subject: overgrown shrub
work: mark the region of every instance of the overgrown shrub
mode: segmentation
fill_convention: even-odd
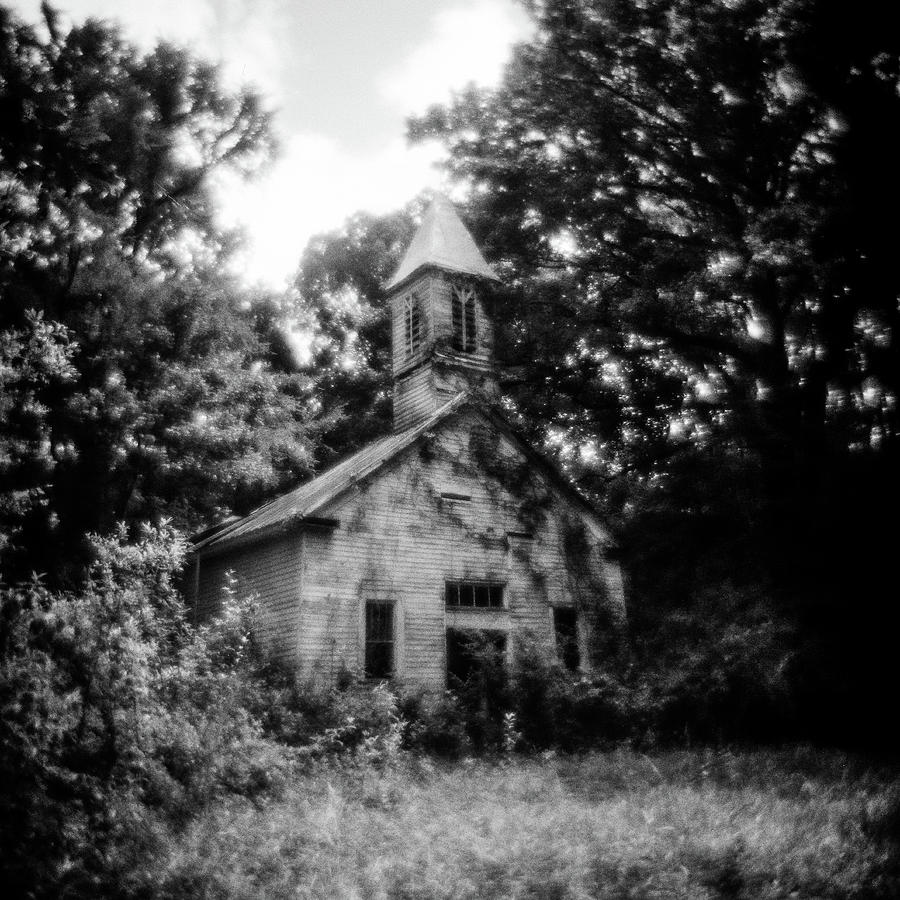
[[[452,759],[457,759],[471,752],[472,746],[467,727],[466,714],[456,694],[448,691],[436,697],[423,694],[408,694],[400,699],[400,712],[407,723],[407,744],[410,748]]]
[[[702,743],[757,742],[785,735],[790,706],[779,663],[780,637],[762,622],[758,628],[732,627],[717,641],[686,642],[667,655],[667,665],[622,665],[618,658],[610,670],[595,670],[588,674],[568,671],[549,656],[544,645],[528,635],[517,635],[512,668],[507,674],[491,640],[470,643],[470,670],[466,679],[450,678],[451,691],[439,699],[411,703],[406,715],[412,722],[413,746],[454,757],[466,752],[496,752],[509,742],[504,730],[507,713],[515,715],[515,729],[521,736],[517,748],[526,751],[554,749],[574,751],[609,747],[624,743],[640,747]]]
[[[628,743],[640,746],[685,740],[732,741],[779,713],[778,641],[761,627],[728,630],[721,640],[681,644],[665,666],[576,675],[555,664],[535,641],[519,640],[509,672],[495,638],[473,639],[468,648],[467,671],[441,696],[399,696],[386,686],[348,685],[345,691],[318,692],[297,684],[293,674],[266,664],[252,640],[253,602],[226,590],[218,620],[197,630],[189,625],[174,580],[184,554],[184,543],[170,528],[146,529],[138,542],[129,543],[123,533],[94,541],[95,563],[83,590],[53,594],[38,582],[3,591],[0,613],[0,777],[5,787],[0,813],[5,892],[9,896],[133,896],[152,893],[153,865],[173,839],[214,804],[260,802],[317,769],[354,779],[365,802],[387,808],[421,766],[407,749],[450,757],[554,749],[570,751]],[[872,815],[873,830],[895,828],[894,808]]]
[[[667,743],[758,743],[801,738],[793,721],[793,706],[786,668],[791,656],[785,635],[769,618],[744,615],[743,621],[698,624],[685,617],[679,620],[672,616],[669,623],[670,645],[650,660],[647,648],[643,648],[632,679],[645,698],[646,720],[657,740]]]
[[[568,671],[550,660],[537,642],[526,638],[517,644],[511,689],[512,707],[526,747],[536,749],[556,748],[570,750],[609,745],[632,737],[638,732],[642,719],[638,711],[634,692],[619,679],[607,674],[596,674],[589,678]]]
[[[83,591],[52,594],[39,584],[3,590],[0,632],[0,778],[5,786],[0,822],[7,893],[13,896],[116,895],[135,859],[150,853],[168,827],[181,823],[216,798],[229,793],[255,796],[277,790],[286,780],[290,760],[284,749],[264,737],[260,720],[253,714],[254,684],[249,603],[228,597],[219,622],[198,631],[188,627],[174,580],[184,555],[184,542],[166,526],[145,529],[140,541],[129,545],[123,533],[94,542],[96,560]]]

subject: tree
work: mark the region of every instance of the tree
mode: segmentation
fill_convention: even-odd
[[[312,238],[304,251],[295,285],[298,301],[293,311],[295,333],[304,344],[305,358],[298,361],[303,371],[315,378],[318,400],[323,404],[323,415],[335,417],[336,424],[324,433],[320,456],[322,463],[330,462],[342,453],[358,448],[389,430],[391,418],[391,360],[390,317],[383,286],[397,266],[414,232],[414,214],[421,213],[422,201],[414,201],[406,209],[380,217],[364,213],[354,214],[340,230]]]
[[[256,325],[267,298],[254,298],[229,274],[228,263],[239,238],[215,224],[210,176],[224,168],[251,174],[273,151],[268,115],[252,91],[228,92],[220,86],[215,68],[166,43],[142,56],[112,26],[91,20],[63,32],[51,7],[44,6],[45,34],[0,11],[0,223],[0,344],[3,354],[4,399],[0,407],[5,435],[0,529],[7,543],[4,559],[8,578],[46,569],[48,560],[59,561],[51,577],[76,573],[86,551],[85,534],[108,532],[115,522],[171,517],[186,528],[249,505],[309,467],[315,440],[315,408],[309,377],[276,371]]]
[[[234,596],[225,597],[220,617],[200,628],[191,627],[177,584],[186,549],[185,538],[168,526],[140,528],[136,538],[119,528],[110,538],[94,538],[93,564],[81,590],[54,594],[35,582],[0,589],[0,771],[5,787],[0,808],[0,844],[3,848],[4,891],[8,897],[111,896],[130,897],[160,892],[157,860],[172,832],[181,830],[209,804],[229,795],[259,798],[284,786],[291,762],[283,747],[263,737],[262,715],[272,707],[280,680],[266,667],[252,638],[253,606]]]
[[[412,124],[414,137],[440,135],[449,143],[451,172],[479,187],[481,219],[494,222],[491,241],[520,275],[555,273],[539,298],[553,304],[560,320],[574,310],[589,317],[590,329],[579,316],[579,363],[595,349],[635,336],[652,345],[627,348],[629,359],[668,352],[702,383],[706,400],[726,398],[747,439],[766,447],[778,439],[820,454],[829,428],[843,444],[892,442],[897,428],[888,405],[849,419],[831,411],[849,402],[827,391],[861,392],[861,382],[872,374],[883,390],[896,390],[895,347],[885,339],[894,320],[899,277],[890,263],[893,229],[875,226],[868,213],[900,198],[900,179],[891,161],[900,142],[900,100],[896,93],[898,41],[875,13],[849,32],[843,19],[810,2],[685,3],[662,0],[637,5],[625,2],[532,3],[539,30],[535,43],[520,48],[503,85],[495,94],[472,93]]]
[[[536,37],[518,49],[498,90],[468,92],[412,123],[413,138],[440,137],[448,144],[450,173],[473,188],[475,214],[523,301],[507,333],[510,356],[537,360],[517,401],[525,413],[576,453],[572,464],[604,501],[619,500],[642,600],[673,603],[662,594],[686,559],[677,594],[716,594],[730,580],[745,583],[778,612],[789,604],[804,646],[817,637],[816,673],[835,666],[858,691],[890,678],[890,639],[896,624],[879,586],[891,550],[881,522],[897,505],[898,306],[897,227],[877,213],[900,205],[900,38],[881,4],[867,4],[850,20],[832,5],[811,0],[685,0],[533,2]],[[698,586],[698,576],[721,549],[719,570]],[[649,555],[665,568],[640,567]]]

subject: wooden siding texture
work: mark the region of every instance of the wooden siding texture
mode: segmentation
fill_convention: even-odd
[[[395,380],[393,395],[393,413],[394,428],[396,432],[403,431],[428,418],[438,407],[438,396],[434,387],[432,366],[426,363],[421,367]],[[446,402],[449,398],[442,395],[441,402]]]
[[[233,576],[235,589],[240,596],[257,595],[259,604],[255,633],[265,650],[274,659],[291,666],[296,665],[298,645],[298,604],[300,596],[300,535],[294,534],[201,559],[195,607],[197,623],[208,621],[220,608],[229,573]]]
[[[298,656],[303,677],[328,683],[343,669],[358,671],[362,668],[364,645],[362,610],[366,600],[386,600],[395,603],[397,679],[405,685],[439,689],[445,686],[445,632],[452,627],[496,627],[517,635],[528,632],[542,652],[553,653],[552,605],[574,605],[586,612],[600,601],[619,603],[603,577],[607,564],[596,547],[588,543],[576,567],[567,555],[573,526],[582,514],[529,467],[521,491],[510,485],[522,478],[524,461],[516,447],[494,432],[485,434],[484,420],[471,411],[442,425],[428,442],[404,453],[372,480],[337,501],[323,513],[341,520],[335,531],[305,532],[301,564],[302,594],[299,604]],[[446,580],[501,581],[506,585],[504,610],[446,610],[443,587]],[[486,447],[499,466],[491,475],[481,464]],[[442,493],[470,496],[470,501],[447,500]],[[532,538],[508,536],[509,532],[531,532]]]
[[[493,351],[493,326],[486,313],[481,294],[477,292],[476,311],[477,345],[474,353],[461,353],[453,350],[452,303],[452,280],[450,276],[434,273],[425,274],[391,299],[394,389],[393,393],[394,431],[402,431],[425,419],[441,405],[462,391],[477,391],[496,397],[498,390],[492,359]],[[405,299],[413,294],[419,298],[422,338],[418,352],[407,356],[405,345]]]
[[[452,346],[453,333],[452,314],[452,285],[454,280],[472,282],[458,276],[434,277],[430,289],[433,325],[432,330],[435,341],[444,351]],[[476,294],[476,348],[474,354],[465,354],[469,358],[473,358],[483,365],[489,363],[493,357],[494,341],[493,326],[491,320],[487,315],[483,301],[483,289],[474,284]]]
[[[426,274],[412,282],[409,286],[391,298],[391,325],[393,372],[395,377],[401,372],[421,361],[426,355],[429,347],[433,344],[434,333],[433,328],[434,313],[433,304],[433,277]],[[420,341],[418,353],[410,355],[406,354],[405,327],[405,306],[406,298],[414,294],[418,297],[420,306]]]
[[[436,345],[443,351],[451,350],[453,337],[452,314],[452,276],[435,273],[429,273],[422,276],[391,298],[393,376],[397,376],[425,358],[432,347]],[[493,323],[487,314],[483,300],[483,289],[476,285],[476,351],[462,356],[482,367],[489,365],[493,357],[494,343]],[[419,352],[407,356],[405,338],[405,301],[413,293],[419,298],[421,338]]]

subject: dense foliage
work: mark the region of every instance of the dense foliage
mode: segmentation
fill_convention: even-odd
[[[471,218],[506,277],[506,361],[521,365],[516,401],[527,426],[562,452],[562,458],[618,521],[631,587],[632,626],[644,663],[660,672],[709,668],[737,640],[739,657],[757,653],[771,661],[770,677],[787,674],[812,734],[877,738],[895,678],[891,661],[898,622],[883,585],[891,580],[889,522],[898,501],[897,413],[900,367],[896,222],[880,213],[900,203],[900,39],[884,5],[868,4],[849,20],[836,5],[810,0],[679,0],[534,1],[535,38],[519,47],[499,89],[467,92],[412,124],[413,137],[441,137],[449,149],[449,172],[472,189]]]
[[[0,332],[0,551],[8,579],[46,570],[52,557],[51,579],[79,573],[88,532],[108,532],[117,521],[137,522],[168,516],[187,528],[246,505],[308,468],[315,439],[309,378],[276,370],[261,336],[274,316],[272,299],[249,295],[227,271],[237,237],[216,225],[210,179],[225,168],[247,174],[258,168],[272,150],[268,116],[253,93],[225,91],[214,68],[167,44],[141,55],[112,26],[92,20],[63,31],[47,5],[42,29],[23,24],[0,8]]]
[[[128,868],[152,850],[162,830],[190,817],[216,797],[236,790],[250,795],[273,788],[288,762],[262,739],[260,725],[248,710],[249,622],[237,603],[229,603],[216,627],[197,631],[189,627],[173,578],[183,560],[184,544],[169,528],[158,531],[146,530],[137,543],[124,543],[124,535],[95,542],[96,560],[86,587],[79,594],[52,594],[39,584],[3,590],[0,638],[0,770],[5,787],[0,819],[5,889],[12,896],[75,896],[127,894]]]
[[[512,893],[522,884],[554,884],[555,896],[619,896],[653,880],[671,886],[675,896],[784,896],[784,888],[801,895],[894,897],[898,876],[896,777],[843,756],[818,752],[663,752],[655,746],[653,697],[608,680],[587,681],[521,656],[508,680],[491,664],[443,697],[398,697],[383,685],[326,694],[301,690],[292,679],[266,667],[252,641],[253,607],[226,592],[221,618],[200,629],[190,626],[173,582],[185,546],[171,529],[145,530],[139,541],[97,540],[90,580],[78,593],[52,594],[38,584],[4,591],[0,624],[0,832],[6,897],[137,897],[342,896],[356,885],[383,888],[389,896],[414,883],[416,897],[483,896],[485,883]],[[557,757],[555,751],[587,749],[593,755]],[[575,859],[584,844],[592,862],[587,868]],[[543,750],[543,757],[519,758],[519,750]],[[479,823],[478,852],[472,843],[472,822]],[[544,850],[533,860],[535,839]]]
[[[325,416],[333,416],[335,424],[324,432],[320,458],[324,462],[362,446],[391,427],[391,350],[390,321],[384,288],[411,239],[414,229],[414,213],[422,203],[413,202],[408,209],[380,217],[361,212],[351,217],[340,230],[312,237],[302,255],[295,286],[298,303],[294,306],[295,328],[305,343],[306,357],[295,362],[314,379]]]
[[[273,150],[268,116],[253,93],[225,91],[214,68],[167,44],[141,55],[109,25],[91,21],[64,31],[50,6],[36,29],[0,7],[0,706],[0,854],[10,897],[293,896],[320,881],[343,893],[432,896],[631,894],[895,896],[898,877],[896,781],[846,769],[847,757],[646,755],[662,745],[809,738],[875,744],[893,707],[896,618],[886,591],[897,489],[897,227],[870,212],[900,202],[900,38],[874,6],[851,21],[813,0],[533,0],[537,36],[520,49],[496,92],[469,92],[413,124],[413,134],[446,140],[451,174],[472,188],[468,221],[507,279],[495,301],[510,413],[592,493],[618,527],[629,580],[630,644],[608,645],[599,670],[587,678],[556,665],[519,634],[509,670],[490,641],[469,648],[471,668],[444,696],[398,696],[386,685],[311,692],[265,662],[253,641],[253,601],[226,590],[218,620],[196,628],[176,587],[186,548],[179,531],[246,506],[382,431],[389,417],[389,333],[383,286],[411,234],[419,203],[385,218],[360,214],[304,251],[294,291],[280,298],[249,293],[228,272],[236,240],[215,222],[210,179],[227,167],[249,175]],[[555,763],[556,751],[632,750]],[[501,838],[473,848],[472,821]],[[516,773],[515,753],[544,753]],[[408,855],[381,864],[386,842]],[[444,771],[423,754],[462,761]],[[473,752],[495,758],[495,769],[471,762]],[[644,820],[628,818],[638,795]]]

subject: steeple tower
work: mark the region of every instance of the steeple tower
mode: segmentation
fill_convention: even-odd
[[[493,326],[485,311],[484,294],[491,281],[499,281],[448,199],[439,195],[432,201],[398,269],[386,285],[392,318],[394,405],[394,431],[402,431],[419,423],[463,390],[494,397],[498,392],[493,350]]]

